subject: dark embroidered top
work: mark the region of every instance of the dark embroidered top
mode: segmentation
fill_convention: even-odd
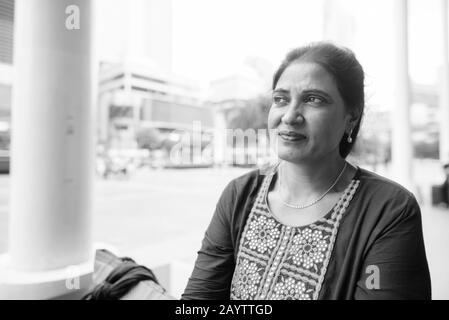
[[[231,299],[281,299],[306,300],[317,299],[337,234],[340,220],[345,211],[357,188],[360,180],[353,180],[343,193],[331,212],[321,219],[307,226],[293,227],[282,224],[272,215],[267,204],[267,194],[274,172],[266,176],[253,206],[243,233],[237,258],[237,262],[231,288]]]
[[[358,166],[354,179],[335,208],[322,219],[313,224],[303,227],[293,228],[280,224],[270,213],[262,198],[266,191],[273,168],[269,167],[252,171],[230,182],[223,192],[217,204],[216,209],[203,239],[193,271],[182,298],[187,299],[240,299],[244,298],[293,299],[431,299],[431,285],[423,238],[420,208],[413,194],[398,184]],[[369,282],[372,270],[378,270],[379,287],[373,289]]]

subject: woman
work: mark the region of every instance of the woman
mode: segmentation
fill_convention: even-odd
[[[345,161],[356,140],[364,109],[364,74],[361,66],[351,51],[328,43],[316,43],[290,52],[275,74],[273,81],[273,97],[268,119],[269,128],[276,132],[275,143],[280,162],[267,170],[255,170],[231,182],[224,191],[217,205],[215,213],[207,230],[191,277],[182,299],[412,299],[431,299],[430,279],[423,241],[420,209],[413,195],[400,185]]]

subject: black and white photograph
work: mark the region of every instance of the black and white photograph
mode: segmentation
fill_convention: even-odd
[[[283,311],[273,300],[449,300],[449,0],[4,0],[0,0],[0,300],[171,300],[166,310],[174,320],[253,315],[266,319]],[[191,304],[190,300],[214,300],[221,304]],[[290,302],[296,308],[307,302]]]

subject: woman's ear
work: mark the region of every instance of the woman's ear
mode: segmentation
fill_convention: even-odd
[[[349,112],[348,116],[348,121],[347,125],[352,129],[354,129],[357,124],[358,123],[360,119],[360,115],[358,111],[354,110],[354,111]]]

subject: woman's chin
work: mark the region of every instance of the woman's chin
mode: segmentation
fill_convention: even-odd
[[[299,150],[291,150],[283,148],[281,145],[277,152],[279,159],[286,161],[295,163],[300,162],[301,162],[308,159],[309,157],[306,152],[302,152]]]

